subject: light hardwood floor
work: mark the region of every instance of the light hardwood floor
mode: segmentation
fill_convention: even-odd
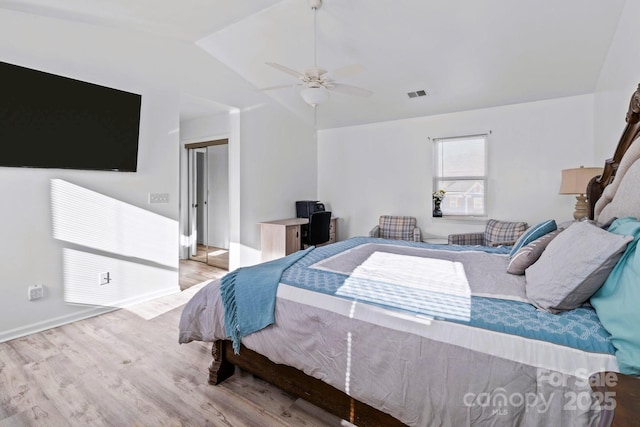
[[[196,285],[208,280],[219,278],[226,274],[228,270],[208,265],[203,262],[188,260],[180,260],[179,271],[180,290],[185,290],[192,286]]]
[[[238,373],[219,386],[207,385],[207,369],[210,359],[210,344],[195,342],[179,345],[177,341],[179,317],[184,303],[203,286],[202,280],[223,275],[225,270],[202,268],[191,261],[181,262],[181,286],[184,290],[180,293],[129,308],[119,310],[0,344],[0,427],[31,426],[175,426],[299,426],[322,427],[342,425],[339,420],[245,373]]]
[[[204,262],[212,266],[228,270],[229,266],[229,253],[228,249],[220,248],[212,246],[206,246],[201,244],[197,244],[196,249],[196,254],[190,257],[193,260]]]

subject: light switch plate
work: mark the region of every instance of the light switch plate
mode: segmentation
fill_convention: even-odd
[[[150,204],[161,203],[169,203],[169,193],[149,193],[149,202]]]
[[[111,281],[110,273],[108,272],[103,272],[99,274],[99,285],[106,285],[110,283]]]
[[[33,285],[35,286],[30,286],[28,289],[28,299],[30,300],[34,300],[42,298],[44,295],[44,289],[42,285]]]

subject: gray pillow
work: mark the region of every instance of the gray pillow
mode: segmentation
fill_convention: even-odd
[[[577,308],[590,298],[602,285],[633,237],[614,234],[587,222],[576,222],[560,233],[550,242],[538,260],[525,271],[526,279],[526,296],[537,307],[553,313]]]
[[[508,273],[518,275],[524,275],[526,269],[537,261],[547,246],[562,230],[555,230],[540,237],[528,244],[517,250],[515,254],[511,258],[507,270]]]

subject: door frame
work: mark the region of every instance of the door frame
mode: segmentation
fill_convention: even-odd
[[[228,145],[229,139],[225,138],[223,139],[211,140],[184,144],[184,147],[187,151],[187,168],[188,210],[188,226],[190,239],[189,244],[189,257],[191,260],[197,251],[197,235],[198,231],[197,220],[197,194],[198,190],[195,184],[197,179],[195,161],[197,152],[208,147],[220,145]],[[204,228],[205,244],[208,248],[208,218],[204,219],[206,224]],[[206,198],[208,201],[208,179],[204,180]],[[204,206],[205,218],[208,210],[207,202],[205,199],[205,208]],[[208,166],[205,164],[205,176],[208,176]],[[208,264],[208,249],[204,262]]]

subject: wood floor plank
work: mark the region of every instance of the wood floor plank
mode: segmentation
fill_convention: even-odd
[[[220,278],[228,272],[228,262],[221,264],[222,268],[208,265],[203,262],[201,262],[190,260],[180,260],[180,289],[183,290],[200,283],[214,279]]]
[[[183,304],[202,287],[202,282],[226,273],[200,263],[188,265],[193,284],[180,293],[126,309],[122,309],[0,344],[0,427],[39,426],[114,426],[138,427],[144,426],[279,427],[334,427],[340,425],[327,418],[302,409],[293,397],[260,380],[242,372],[216,387],[208,384],[208,365],[211,360],[211,344],[198,342],[180,345],[178,341],[178,324]]]
[[[223,385],[228,389],[239,395],[245,396],[255,404],[261,407],[274,408],[279,408],[279,416],[281,420],[286,421],[294,426],[324,427],[328,424],[321,417],[313,417],[306,411],[304,407],[298,405],[297,400],[292,396],[247,373],[240,372],[236,372],[232,378],[232,381],[226,381]],[[336,421],[335,417],[318,408],[317,409],[325,415],[325,419],[331,419],[331,421]],[[338,422],[330,425],[341,426],[339,419]]]
[[[154,403],[137,385],[135,376],[131,377],[123,371],[133,362],[129,359],[114,359],[106,360],[101,357],[104,353],[104,347],[91,345],[80,348],[76,347],[65,350],[65,355],[74,367],[77,373],[81,373],[83,380],[83,389],[87,399],[100,402],[101,413],[114,425],[128,425],[131,420],[145,420],[146,425],[162,425],[171,420],[166,418],[165,408]],[[63,343],[68,341],[72,336],[65,337],[63,328],[59,328],[61,333],[57,334],[58,340],[49,337],[50,341]],[[141,371],[137,374],[143,376],[149,375],[149,371]],[[177,420],[174,425],[181,425]]]
[[[32,384],[37,384],[43,392],[70,424],[92,426],[106,426],[110,425],[107,419],[102,414],[100,409],[97,405],[98,401],[88,399],[86,393],[86,381],[79,381],[78,369],[72,369],[70,374],[71,362],[64,354],[57,354],[39,362],[34,362],[25,366],[32,377]]]
[[[11,347],[7,345],[0,345],[0,419],[11,417],[36,406],[40,402],[46,398],[40,390],[32,385],[31,378],[24,371],[24,361],[16,351]]]
[[[63,415],[57,410],[57,408],[46,399],[44,399],[38,404],[33,406],[26,410],[0,420],[0,427],[27,427],[31,426],[46,427],[61,427],[70,426]]]

